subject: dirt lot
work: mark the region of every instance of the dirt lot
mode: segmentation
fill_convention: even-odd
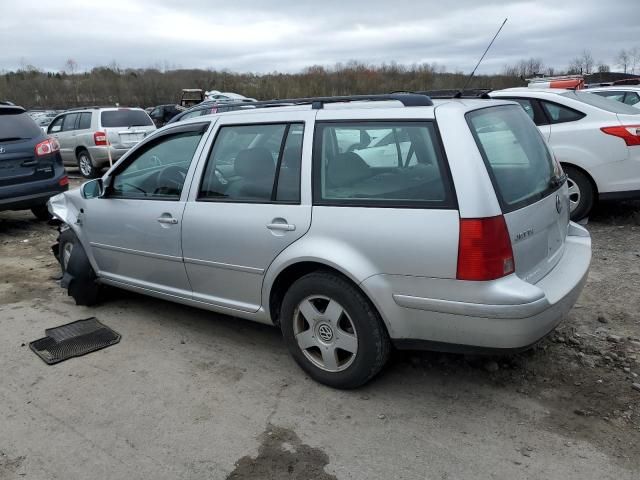
[[[35,221],[28,212],[0,213],[0,366],[0,478],[68,479],[163,478],[214,479],[312,478],[329,479],[586,478],[637,479],[640,471],[640,393],[631,386],[640,379],[640,203],[600,205],[587,226],[593,236],[594,254],[589,281],[578,303],[558,330],[532,351],[502,359],[426,353],[397,353],[382,375],[365,388],[351,392],[332,391],[307,379],[288,356],[277,330],[124,292],[95,308],[77,307],[55,283],[59,268],[49,250],[57,235],[54,227]],[[42,336],[43,329],[94,315],[123,335],[121,344],[50,368],[29,351],[27,343]]]

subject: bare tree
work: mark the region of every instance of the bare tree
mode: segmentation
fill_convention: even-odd
[[[593,68],[595,64],[594,58],[589,50],[585,49],[582,53],[580,59],[584,74],[588,74],[592,73]]]
[[[78,65],[76,61],[74,59],[70,58],[65,62],[65,64],[63,70],[63,71],[69,75],[75,75],[78,69]]]
[[[572,60],[567,69],[567,74],[573,75],[574,74],[582,74],[583,72],[583,68],[582,59],[580,58],[576,58]]]
[[[630,55],[628,51],[624,49],[621,49],[616,57],[616,61],[618,66],[620,66],[625,74],[628,73],[628,70],[630,62]]]
[[[605,73],[610,72],[610,67],[609,65],[604,63],[605,62],[599,62],[597,68],[598,73]]]
[[[634,46],[634,47],[630,49],[628,53],[630,58],[631,69],[631,73],[633,74],[640,73],[636,71],[636,67],[640,67],[640,47],[636,46]]]

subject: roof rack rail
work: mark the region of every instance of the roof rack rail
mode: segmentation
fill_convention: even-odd
[[[430,98],[439,99],[450,99],[454,98],[459,99],[463,98],[472,99],[488,99],[492,98],[487,94],[493,90],[489,89],[469,89],[465,90],[453,89],[443,89],[439,90],[432,90],[415,92],[415,93],[429,96]]]
[[[125,107],[117,107],[113,105],[107,106],[102,106],[92,105],[94,106],[89,106],[75,107],[64,110],[65,112],[79,110],[93,109],[110,108],[127,108]]]
[[[311,105],[313,109],[322,109],[325,104],[338,103],[343,103],[359,101],[400,101],[405,107],[416,106],[433,106],[433,103],[429,97],[423,94],[398,92],[390,94],[361,95],[339,96],[314,97],[287,99],[277,99],[253,102],[233,102],[224,104],[225,107],[229,107],[242,106],[248,109],[253,108],[264,108],[286,106],[307,105]]]

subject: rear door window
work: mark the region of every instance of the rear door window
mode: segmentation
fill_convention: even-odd
[[[551,154],[538,129],[534,127],[520,107],[501,106],[482,109],[470,112],[465,116],[484,160],[505,213],[512,211],[539,200],[558,187],[552,185],[553,177],[560,174],[559,168],[552,158]]]
[[[434,122],[369,121],[365,122],[319,122],[316,127],[314,153],[314,203],[324,205],[400,207],[451,208],[455,207],[448,172],[435,127]]]
[[[106,128],[113,127],[147,126],[154,125],[151,119],[143,110],[123,109],[113,110],[101,112],[101,125]]]
[[[78,126],[78,129],[83,130],[90,129],[91,125],[91,115],[93,115],[89,112],[85,112],[80,114],[80,118]]]
[[[586,114],[556,103],[545,101],[540,101],[541,104],[552,124],[571,122],[579,120],[583,118]]]
[[[229,125],[220,127],[205,169],[198,199],[208,201],[223,201],[255,203],[299,203],[300,193],[300,166],[302,151],[303,123],[283,124]]]

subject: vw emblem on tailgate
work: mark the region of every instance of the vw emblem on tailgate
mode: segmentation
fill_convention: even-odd
[[[559,214],[561,213],[563,207],[562,202],[559,195],[557,193],[556,198],[556,209]]]
[[[1,146],[0,147],[0,154],[1,154],[5,153],[6,149],[5,151],[5,147]]]

